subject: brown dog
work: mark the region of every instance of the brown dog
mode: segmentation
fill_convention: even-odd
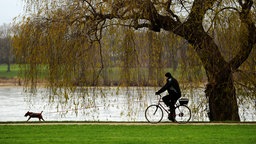
[[[40,122],[42,118],[43,121],[45,121],[42,116],[42,112],[44,111],[41,111],[41,113],[37,113],[29,112],[29,111],[24,115],[25,117],[29,116],[28,120],[26,121],[28,121],[32,118],[38,118],[39,120]]]

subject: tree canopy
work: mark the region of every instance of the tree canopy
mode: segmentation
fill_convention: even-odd
[[[245,62],[251,54],[254,55],[249,62],[251,66],[245,66],[244,68],[251,72],[249,85],[255,88],[255,68],[256,18],[255,1],[251,0],[39,0],[41,1],[24,0],[26,6],[27,14],[21,23],[18,23],[14,40],[17,55],[22,63],[28,64],[25,72],[27,80],[35,83],[41,70],[45,68],[49,79],[51,86],[70,87],[75,85],[98,85],[99,81],[103,81],[107,79],[106,73],[109,67],[113,67],[113,63],[119,63],[117,67],[121,69],[123,81],[135,79],[141,82],[145,79],[145,75],[156,78],[168,68],[168,59],[172,60],[172,69],[176,64],[172,56],[178,53],[172,53],[179,49],[180,57],[184,57],[183,52],[192,49],[198,56],[196,63],[203,66],[208,83],[206,87],[206,95],[209,99],[211,113],[210,120],[239,120],[235,89],[234,84],[234,75]],[[172,55],[164,57],[165,53],[171,53]],[[106,63],[107,58],[111,59],[111,63]],[[147,70],[142,72],[143,64]],[[146,82],[152,83],[152,78]],[[199,73],[201,68],[197,68]],[[173,44],[178,41],[177,45]],[[143,56],[145,53],[147,57]]]

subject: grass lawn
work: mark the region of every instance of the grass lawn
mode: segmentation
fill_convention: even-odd
[[[10,67],[11,71],[9,72],[7,72],[7,65],[5,64],[0,64],[0,78],[13,78],[18,76],[19,74],[19,69],[20,71],[19,65],[15,64],[11,65],[11,69]]]
[[[28,68],[30,66],[28,65],[11,64],[10,68],[10,72],[7,72],[7,64],[0,64],[0,79],[8,79],[15,78],[19,77],[24,78],[24,73],[20,73],[23,72],[25,72],[20,70],[22,69],[25,69],[27,65]],[[121,76],[124,76],[122,71],[123,71],[121,67],[113,67],[109,68],[105,68],[104,71],[101,76],[107,81],[110,81],[107,83],[116,83],[120,82]],[[146,84],[148,82],[148,78],[149,70],[150,69],[141,67],[142,68],[129,68],[130,76],[129,78],[132,83],[137,84],[138,78],[141,82],[144,81],[145,81]],[[37,76],[40,78],[44,79],[49,76],[48,75],[47,65],[39,65],[38,74]],[[184,76],[180,74],[182,73],[180,69],[176,71],[172,71],[174,70],[170,68],[166,68],[162,70],[165,72],[168,71],[174,74],[178,79],[182,80]],[[93,78],[95,73],[94,70],[96,69],[91,69],[89,68],[83,72],[87,73],[86,74],[89,81],[90,81],[90,77],[91,78]],[[92,82],[94,80],[92,79],[91,79]],[[153,83],[149,84],[152,85],[152,84]],[[140,73],[139,75],[137,74]]]
[[[68,143],[77,144],[98,144],[111,144],[115,143],[120,144],[172,144],[170,143],[177,144],[181,143],[188,144],[223,144],[251,144],[256,142],[256,125],[0,125],[0,144],[46,144],[50,143],[59,144],[64,144]]]

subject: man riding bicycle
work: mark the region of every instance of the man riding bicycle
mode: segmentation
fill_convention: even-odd
[[[167,77],[166,84],[159,90],[154,94],[158,95],[167,90],[169,94],[170,95],[167,95],[162,98],[164,103],[170,108],[170,115],[168,116],[169,120],[174,121],[175,118],[172,116],[175,116],[175,105],[177,101],[181,96],[181,93],[178,81],[173,77],[172,77],[171,73],[168,72],[164,75]]]

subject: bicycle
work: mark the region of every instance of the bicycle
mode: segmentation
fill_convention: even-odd
[[[157,104],[153,104],[147,107],[145,111],[145,116],[148,122],[153,123],[160,123],[163,118],[164,113],[162,112],[164,111],[169,115],[167,116],[171,116],[174,118],[174,122],[183,123],[188,123],[191,118],[191,111],[189,107],[187,105],[189,101],[187,98],[180,98],[176,104],[175,105],[175,113],[174,115],[170,115],[170,111],[165,108],[161,103],[164,101],[162,101],[162,97],[163,96],[159,95],[159,99]]]

